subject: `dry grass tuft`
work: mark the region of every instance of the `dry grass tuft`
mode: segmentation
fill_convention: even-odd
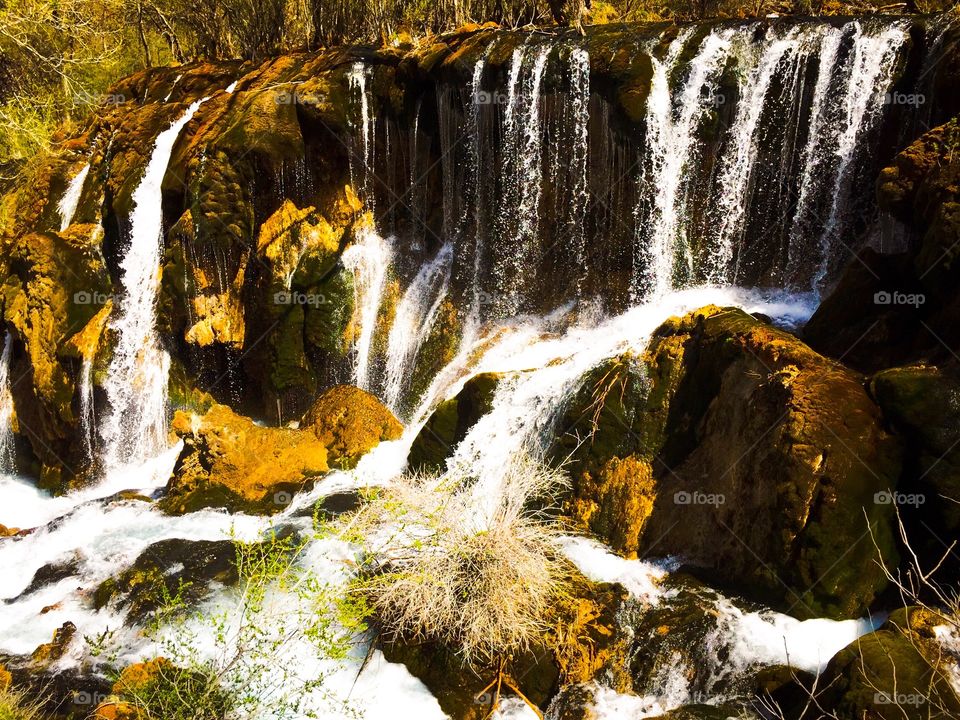
[[[468,665],[485,664],[527,648],[544,636],[552,607],[566,594],[571,571],[567,561],[557,553],[554,541],[560,529],[550,517],[555,494],[568,483],[563,473],[525,456],[512,461],[499,478],[479,480],[454,471],[439,477],[412,476],[404,478],[372,499],[350,522],[368,540],[368,561],[356,587],[371,604],[387,637],[412,641],[436,641],[458,651]]]

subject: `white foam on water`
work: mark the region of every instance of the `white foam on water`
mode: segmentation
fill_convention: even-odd
[[[671,663],[665,664],[660,672],[657,684],[660,689],[660,693],[647,695],[637,695],[621,693],[595,682],[588,684],[593,692],[593,700],[592,709],[597,720],[641,720],[645,718],[659,716],[690,702],[689,682],[686,675],[687,669],[682,663],[679,653],[675,653]]]
[[[822,673],[833,656],[858,638],[878,628],[885,620],[884,616],[846,620],[816,619],[800,620],[784,614],[771,611],[745,612],[723,597],[717,605],[721,620],[718,628],[723,640],[730,648],[728,663],[735,668],[744,669],[752,665],[788,665],[812,673]]]
[[[560,539],[560,549],[585,577],[596,582],[621,584],[634,597],[650,604],[657,604],[664,594],[661,583],[669,574],[663,566],[646,561],[624,558],[617,555],[604,545],[592,539],[569,536]]]

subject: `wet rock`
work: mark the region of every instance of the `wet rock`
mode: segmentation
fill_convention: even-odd
[[[77,632],[77,628],[73,623],[68,621],[55,631],[51,642],[40,645],[33,652],[31,658],[33,663],[38,666],[48,666],[63,657],[66,653]]]
[[[573,518],[626,554],[678,555],[725,583],[733,583],[753,596],[807,616],[846,617],[864,612],[887,581],[878,567],[870,530],[888,564],[897,560],[890,525],[891,507],[875,501],[876,494],[896,487],[900,464],[899,443],[883,428],[879,409],[865,392],[861,376],[817,354],[788,333],[772,328],[739,310],[709,306],[684,317],[671,319],[656,331],[643,358],[617,357],[590,374],[559,425],[566,433],[557,441],[557,457],[570,456],[574,490],[566,506]]]
[[[331,465],[343,468],[354,467],[361,457],[381,442],[399,439],[403,431],[403,427],[390,411],[372,394],[351,385],[339,385],[323,392],[304,415],[300,427],[313,432],[318,440],[327,447]]]
[[[627,598],[626,592],[618,586],[594,584],[581,579],[569,597],[555,609],[554,628],[546,634],[541,645],[505,659],[504,676],[532,702],[544,710],[562,686],[572,683],[586,682],[602,671],[613,672],[623,664],[625,643],[617,627],[617,613]],[[496,667],[492,665],[473,668],[466,666],[455,652],[433,643],[417,644],[393,641],[384,643],[383,651],[388,660],[405,664],[412,674],[425,683],[438,700],[443,710],[456,720],[479,720],[489,715],[495,695],[490,683],[498,678]],[[503,686],[503,697],[515,696],[514,692]]]
[[[840,718],[869,718],[873,720],[918,720],[939,717],[946,718],[960,716],[960,700],[950,682],[942,650],[930,637],[931,618],[923,617],[924,611],[912,607],[891,616],[884,626],[854,642],[833,658],[820,681],[819,687],[825,688],[820,698],[821,706],[834,708]]]
[[[445,401],[436,408],[413,442],[408,457],[408,466],[412,471],[435,472],[444,468],[446,460],[476,422],[490,411],[496,388],[503,376],[498,373],[481,373],[469,379],[455,397]]]
[[[167,598],[175,597],[180,593],[184,602],[195,603],[209,594],[211,584],[232,585],[237,581],[236,548],[232,541],[192,541],[172,538],[152,544],[139,555],[133,565],[100,584],[93,592],[93,606],[98,610],[110,603],[127,608],[131,617],[138,620],[164,604]]]
[[[886,256],[864,249],[848,264],[833,290],[808,323],[805,334],[814,348],[867,372],[916,361],[938,362],[952,360],[952,349],[960,345],[960,294],[957,290],[960,285],[960,158],[955,150],[960,139],[960,119],[956,118],[923,134],[895,157],[894,162],[880,173],[877,192],[879,204],[907,234],[907,249],[899,255]]]
[[[32,233],[12,240],[3,248],[9,269],[0,288],[5,324],[15,337],[10,372],[11,378],[30,377],[30,382],[13,383],[11,387],[16,410],[16,431],[28,440],[33,456],[38,460],[42,483],[47,489],[62,490],[81,479],[86,462],[85,447],[72,431],[78,422],[74,412],[75,374],[67,344],[99,313],[111,290],[111,284],[99,246],[101,232],[93,225],[74,225],[65,233]]]
[[[944,539],[956,537],[960,530],[960,394],[960,369],[955,362],[941,366],[917,365],[889,369],[872,376],[869,388],[890,424],[904,439],[905,457],[903,476],[895,492],[890,494],[889,500],[898,506],[907,525],[911,546],[920,554],[921,564],[925,570],[937,566],[945,552]],[[960,569],[953,558],[949,558],[941,570],[950,572],[955,578]],[[939,582],[952,582],[942,573],[938,577]]]
[[[185,442],[167,486],[167,495],[160,503],[167,512],[182,513],[205,507],[224,507],[232,511],[275,512],[287,503],[275,499],[282,495],[283,500],[328,471],[326,444],[313,433],[285,428],[262,427],[245,417],[236,414],[227,406],[215,405],[203,417],[178,411],[173,422],[173,429]]]

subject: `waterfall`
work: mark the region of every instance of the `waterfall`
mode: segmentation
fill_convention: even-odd
[[[796,54],[800,41],[800,28],[792,28],[784,37],[768,42],[760,53],[742,88],[735,119],[728,136],[728,146],[722,161],[717,187],[719,194],[712,212],[714,230],[710,248],[707,275],[709,281],[720,284],[735,280],[734,262],[745,228],[745,219],[751,194],[751,177],[757,152],[761,116],[766,106],[765,99],[778,70],[786,58]]]
[[[61,217],[61,223],[60,232],[65,231],[71,224],[78,205],[85,181],[90,169],[89,161],[70,182],[65,192],[58,205],[58,210]]]
[[[433,259],[422,267],[398,304],[395,317],[389,333],[384,388],[384,398],[386,405],[399,415],[403,414],[403,394],[408,388],[420,348],[429,335],[435,321],[442,302],[447,295],[451,273],[453,245],[447,242]]]
[[[364,390],[372,390],[371,366],[374,336],[392,257],[391,244],[372,229],[365,228],[360,231],[358,241],[343,252],[342,263],[353,274],[354,296],[355,307],[352,321],[353,343],[351,349],[353,364],[353,383]]]
[[[589,148],[588,141],[590,86],[590,61],[588,52],[581,48],[574,48],[570,54],[569,63],[570,85],[570,101],[572,112],[572,144],[570,156],[570,171],[572,176],[571,205],[568,221],[568,228],[572,246],[570,250],[573,261],[580,269],[578,276],[578,295],[580,281],[582,280],[586,237],[584,226],[589,202],[588,173]]]
[[[813,204],[826,154],[828,150],[827,139],[824,135],[830,133],[831,82],[835,75],[835,66],[845,30],[828,27],[821,36],[819,51],[817,78],[815,83],[807,132],[807,138],[802,157],[803,168],[798,199],[788,245],[787,272],[794,277],[798,271],[797,267],[803,258],[799,256],[803,242],[803,236],[811,232],[809,215],[813,213]]]
[[[862,148],[860,138],[869,132],[882,113],[900,50],[908,36],[903,24],[894,24],[875,36],[862,34],[860,22],[856,22],[857,33],[853,55],[848,72],[848,80],[835,151],[838,165],[833,178],[830,209],[821,240],[821,264],[814,278],[814,288],[826,277],[835,242],[844,242],[838,238],[845,224],[844,214],[851,192],[851,175],[857,158]]]
[[[101,429],[105,449],[104,462],[108,469],[127,464],[139,463],[157,454],[167,443],[167,387],[169,358],[156,332],[155,317],[163,243],[163,222],[161,186],[173,148],[182,130],[207,98],[192,103],[180,118],[158,135],[143,177],[132,197],[130,245],[120,265],[122,293],[116,314],[111,320],[111,328],[117,338],[103,387],[108,398],[109,410]]]
[[[0,472],[11,473],[15,471],[15,465],[13,420],[15,411],[9,374],[12,351],[12,336],[7,332],[2,354],[0,358]]]
[[[83,357],[79,379],[80,427],[84,442],[87,458],[92,461],[94,457],[94,447],[96,439],[96,421],[94,403],[92,378],[93,364],[93,358]]]
[[[520,311],[523,298],[523,279],[529,261],[536,258],[540,198],[542,189],[542,161],[541,88],[551,48],[549,44],[534,50],[529,72],[524,76],[526,46],[516,49],[511,57],[506,108],[503,127],[504,141],[501,157],[503,169],[501,176],[501,209],[496,226],[496,246],[494,273],[498,281],[498,295],[495,299],[498,312],[503,315],[514,315]]]
[[[655,60],[651,97],[647,115],[650,177],[645,187],[653,196],[651,216],[646,222],[645,232],[640,233],[643,245],[638,254],[645,259],[645,291],[652,297],[658,296],[676,287],[679,281],[690,281],[693,267],[686,214],[686,201],[690,172],[698,157],[697,131],[701,120],[722,100],[716,95],[715,84],[729,55],[733,31],[728,29],[707,34],[690,64],[689,75],[675,100],[670,93],[668,79],[691,32],[682,33],[671,45],[664,61]],[[679,265],[683,266],[678,278]]]
[[[375,118],[371,113],[371,103],[368,79],[370,70],[361,62],[355,62],[347,76],[349,85],[359,104],[360,116],[356,135],[359,139],[360,145],[359,152],[352,153],[350,165],[351,169],[351,181],[354,187],[359,187],[369,209],[373,209],[374,197],[374,188],[373,184],[375,153]]]

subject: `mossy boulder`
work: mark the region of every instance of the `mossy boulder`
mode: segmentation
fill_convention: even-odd
[[[950,540],[960,535],[960,366],[951,361],[939,367],[919,364],[885,370],[870,378],[870,389],[890,425],[903,439],[905,450],[903,473],[897,492],[888,498],[897,505],[907,531],[907,536],[924,572],[938,566],[937,582],[951,584],[960,576],[960,561],[946,550]]]
[[[842,720],[925,720],[960,716],[960,699],[949,681],[949,672],[942,650],[930,636],[928,618],[922,618],[924,611],[910,607],[893,615],[881,628],[854,641],[832,659],[819,683],[824,690],[820,700],[821,706],[833,708]]]
[[[497,385],[504,376],[498,373],[481,373],[469,379],[456,396],[441,403],[434,411],[412,443],[408,458],[408,469],[417,472],[436,472],[444,469],[447,458],[451,457],[457,444],[462,441],[471,427],[484,415],[490,411]]]
[[[617,614],[627,599],[627,593],[619,586],[592,583],[580,577],[569,596],[557,605],[551,617],[552,629],[544,636],[542,644],[511,656],[504,667],[504,676],[533,703],[544,711],[561,687],[573,683],[587,682],[602,672],[616,673],[625,660],[625,639],[618,629]],[[489,685],[496,678],[497,670],[494,665],[475,667],[465,666],[461,658],[451,650],[433,643],[418,644],[394,641],[384,644],[383,651],[388,660],[405,664],[410,672],[424,682],[438,700],[442,709],[455,720],[481,720],[489,715],[494,697]],[[504,684],[503,697],[516,696]]]
[[[342,468],[354,467],[361,457],[381,442],[399,439],[403,431],[403,426],[375,396],[359,388],[348,385],[339,385],[323,392],[303,417],[301,428],[313,432],[318,440],[327,447],[331,465]]]
[[[93,595],[93,605],[98,610],[110,603],[126,608],[131,618],[140,619],[164,604],[164,598],[176,596],[179,591],[186,602],[195,603],[207,596],[211,584],[232,585],[237,581],[236,548],[232,541],[191,541],[180,539],[170,539],[154,543],[140,553],[135,562],[116,576],[107,579],[96,588]]]
[[[44,485],[53,490],[63,490],[76,480],[72,470],[81,474],[86,462],[83,444],[73,431],[77,421],[74,411],[76,352],[71,343],[102,311],[110,296],[111,283],[99,245],[101,233],[95,225],[74,225],[64,233],[32,233],[13,240],[4,248],[9,272],[1,288],[4,320],[14,339],[14,349],[10,370],[10,378],[26,380],[11,383],[20,434],[27,439],[39,463]]]
[[[896,563],[889,504],[875,502],[877,495],[896,487],[900,472],[900,444],[884,429],[880,412],[865,390],[863,377],[814,352],[795,337],[737,309],[711,306],[665,322],[654,334],[643,357],[618,357],[590,372],[561,420],[556,457],[570,457],[574,486],[566,507],[573,518],[627,555],[677,555],[758,598],[804,616],[846,617],[864,612],[887,581],[876,561],[875,540],[887,563]]]
[[[167,486],[167,495],[160,504],[167,512],[182,513],[205,507],[224,507],[232,511],[275,512],[289,501],[290,493],[296,492],[328,471],[326,444],[313,433],[287,428],[264,427],[222,405],[214,405],[204,416],[179,411],[173,419],[173,431],[183,439],[184,445]]]

